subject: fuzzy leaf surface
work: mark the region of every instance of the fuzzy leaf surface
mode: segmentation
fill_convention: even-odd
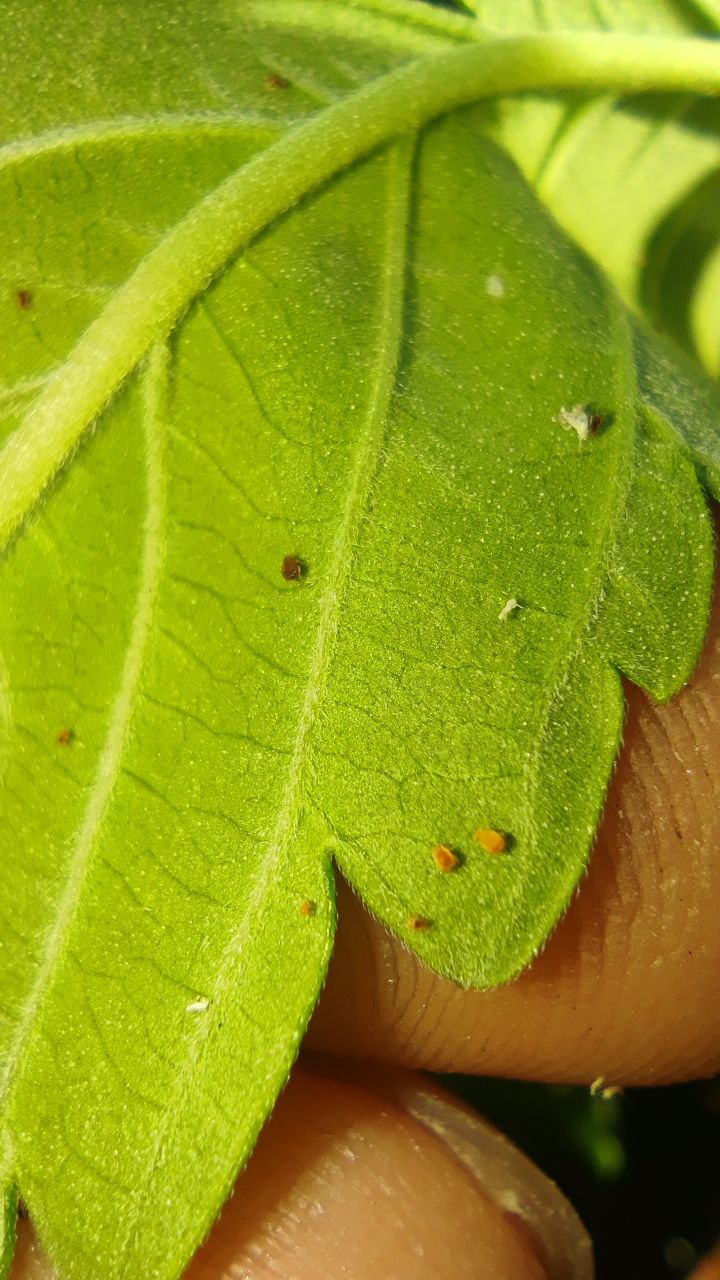
[[[583,873],[622,726],[621,672],[666,699],[689,677],[703,642],[712,574],[712,542],[700,477],[713,488],[719,472],[716,392],[633,323],[614,289],[548,216],[507,152],[488,133],[485,106],[421,112],[428,62],[464,41],[435,13],[410,24],[410,5],[277,5],[273,22],[252,2],[242,11],[160,0],[147,16],[98,0],[91,4],[9,6],[4,19],[15,38],[0,45],[4,94],[0,175],[2,293],[0,523],[19,495],[6,481],[10,457],[31,497],[0,565],[0,808],[4,853],[0,878],[0,1148],[6,1225],[20,1193],[63,1280],[179,1275],[222,1203],[288,1073],[322,982],[334,935],[333,860],[373,910],[430,965],[463,985],[490,986],[511,979],[543,945]],[[399,69],[417,89],[417,114],[352,159],[337,120],[361,129],[373,95]],[[236,209],[223,193],[238,191],[261,210],[244,240],[232,241]],[[564,419],[577,406],[595,406],[597,431],[582,441]],[[507,853],[491,858],[473,838],[478,827],[506,833]],[[318,164],[314,186],[289,188],[297,155]],[[457,850],[461,866],[442,875],[431,854],[439,842]],[[58,420],[71,432],[64,466],[52,461]]]
[[[689,84],[686,94],[635,97],[608,93],[547,93],[499,98],[486,107],[486,129],[511,153],[548,208],[572,237],[596,259],[630,304],[679,341],[716,375],[720,358],[720,318],[717,305],[720,252],[720,220],[717,187],[720,164],[720,106],[696,95]],[[717,38],[720,31],[720,6],[716,0],[637,0],[619,5],[612,0],[482,0],[456,6],[465,16],[428,7],[421,0],[306,0],[304,18],[319,14],[318,24],[340,23],[344,31],[371,19],[397,49],[405,42],[409,57],[496,35],[563,30],[582,32],[631,31],[648,34]],[[295,28],[298,12],[296,0],[251,0],[270,22]]]
[[[566,229],[603,267],[628,301],[697,356],[715,376],[720,366],[720,315],[717,304],[720,255],[720,219],[718,193],[720,166],[720,107],[691,93],[637,98],[614,95],[537,95],[501,100],[488,127],[514,157],[542,199]],[[476,34],[551,30],[602,31],[623,30],[680,36],[692,34],[717,40],[720,29],[720,7],[715,0],[638,0],[620,5],[609,0],[482,0],[466,7],[477,10]]]

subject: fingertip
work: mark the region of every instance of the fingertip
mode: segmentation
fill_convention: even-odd
[[[692,1272],[688,1280],[720,1280],[720,1246],[713,1253],[702,1260]]]
[[[255,1153],[208,1238],[185,1273],[185,1280],[321,1280],[341,1275],[360,1280],[592,1280],[591,1244],[573,1209],[550,1181],[500,1133],[439,1088],[412,1073],[317,1060],[296,1071],[260,1138]],[[53,1270],[23,1221],[10,1280],[53,1280]]]
[[[17,1240],[14,1258],[10,1271],[8,1280],[55,1280],[55,1274],[46,1255],[40,1247],[33,1232],[30,1222],[26,1217],[22,1217],[18,1223]]]
[[[188,1271],[186,1280],[217,1280],[221,1277],[261,1280],[282,1275],[298,1280],[322,1280],[335,1275],[380,1280],[390,1276],[414,1280],[551,1280],[538,1255],[535,1238],[524,1223],[496,1202],[443,1139],[415,1117],[396,1098],[358,1077],[347,1079],[300,1069],[275,1110],[250,1164],[211,1235]]]
[[[637,688],[627,686],[628,709],[623,748],[612,782],[590,867],[571,906],[539,957],[511,984],[489,991],[465,991],[432,973],[364,910],[356,896],[341,882],[338,889],[340,927],[325,991],[310,1029],[310,1045],[320,1050],[429,1069],[539,1079],[549,1082],[588,1083],[601,1075],[613,1083],[658,1084],[711,1075],[720,1070],[720,1003],[716,998],[720,945],[716,906],[720,885],[720,809],[717,804],[720,769],[720,591],[716,593],[706,648],[692,683],[667,705],[657,706]]]

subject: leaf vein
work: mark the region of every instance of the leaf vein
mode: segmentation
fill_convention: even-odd
[[[0,170],[55,152],[73,151],[77,147],[162,135],[180,134],[196,130],[200,133],[214,132],[243,133],[253,130],[275,135],[286,127],[275,118],[235,112],[227,113],[198,112],[141,117],[128,117],[54,129],[0,146]]]
[[[377,347],[378,368],[370,394],[365,430],[357,451],[352,480],[334,544],[327,581],[320,606],[317,638],[310,661],[306,692],[301,709],[285,794],[271,841],[260,864],[257,877],[241,921],[224,951],[212,997],[215,1008],[227,998],[237,1002],[237,991],[249,962],[245,943],[278,870],[278,862],[286,851],[297,825],[311,737],[336,635],[340,600],[350,575],[352,552],[381,459],[386,436],[389,405],[395,386],[403,327],[411,175],[415,139],[397,144],[390,153],[391,173],[385,268],[380,303],[380,329]],[[208,1030],[200,1032],[179,1074],[172,1104],[167,1107],[167,1124],[158,1127],[154,1155],[148,1163],[148,1175],[134,1193],[145,1198],[159,1167],[182,1108],[177,1100],[195,1077],[198,1058],[209,1049]],[[132,1246],[130,1235],[121,1246],[121,1256]]]
[[[66,949],[70,928],[74,919],[117,777],[136,696],[147,639],[154,614],[158,583],[163,557],[163,515],[164,511],[161,436],[161,420],[166,374],[167,351],[156,346],[149,355],[145,377],[144,415],[147,438],[147,508],[142,566],[135,612],[125,662],[104,748],[99,761],[84,818],[77,833],[66,886],[45,941],[43,958],[4,1066],[0,1095],[0,1107],[6,1104],[27,1043],[33,1033],[42,1004]]]

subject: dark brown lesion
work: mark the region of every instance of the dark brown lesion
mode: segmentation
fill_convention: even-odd
[[[304,577],[307,571],[307,567],[301,559],[294,555],[289,554],[284,557],[281,566],[281,573],[283,578],[287,581],[299,581]]]
[[[406,922],[406,926],[409,930],[423,932],[428,931],[432,926],[432,922],[425,917],[418,915],[411,915]]]

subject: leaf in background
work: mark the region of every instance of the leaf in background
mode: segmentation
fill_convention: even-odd
[[[716,378],[720,377],[720,236],[703,262],[701,270],[698,275],[691,305],[691,327],[695,346],[701,360],[708,372]]]
[[[611,96],[531,96],[503,100],[492,132],[507,147],[561,225],[597,260],[632,305],[639,307],[699,360],[714,377],[720,373],[720,105],[690,95],[624,100]],[[716,0],[638,0],[618,6],[609,0],[473,0],[466,7],[477,12],[480,30],[510,34],[536,30],[630,30],[663,34],[719,36],[720,6]]]
[[[657,328],[666,331],[688,352],[697,352],[708,371],[716,376],[720,371],[720,172],[714,172],[672,211],[656,230],[647,246],[641,282],[643,307]]]
[[[501,101],[491,132],[512,154],[544,202],[571,236],[597,260],[632,306],[640,307],[653,295],[653,315],[668,329],[676,298],[679,271],[688,298],[697,291],[688,336],[708,368],[714,372],[720,348],[720,321],[716,307],[718,267],[712,265],[720,251],[720,216],[717,201],[706,205],[705,227],[712,225],[713,249],[707,260],[707,278],[701,283],[705,262],[695,262],[696,274],[690,275],[687,258],[662,280],[668,297],[660,297],[660,280],[653,282],[649,247],[661,227],[695,199],[696,188],[712,187],[720,168],[720,104],[699,99],[692,94],[624,99],[606,94],[589,97],[574,95],[530,95]],[[482,31],[507,34],[554,29],[609,31],[617,29],[679,36],[691,34],[717,37],[720,26],[720,7],[715,0],[637,0],[620,5],[607,0],[483,0],[476,6]]]
[[[5,145],[0,149],[4,345],[0,357],[5,529],[21,497],[39,498],[2,560],[3,869],[0,1026],[3,1183],[18,1186],[61,1277],[177,1276],[209,1226],[285,1079],[322,981],[334,932],[332,857],[379,916],[436,969],[465,984],[490,985],[513,976],[544,942],[583,870],[622,725],[619,668],[663,699],[687,679],[703,641],[713,566],[709,522],[689,451],[692,443],[709,483],[717,477],[717,400],[691,374],[679,405],[673,365],[634,331],[616,295],[548,218],[509,159],[482,133],[483,109],[459,110],[332,176],[348,139],[336,120],[362,122],[372,100],[356,87],[406,60],[404,41],[373,40],[367,12],[357,28],[308,24],[305,43],[268,24],[243,27],[198,3],[156,3],[150,18],[97,2],[91,6],[20,6],[7,18],[18,39],[2,46]],[[115,394],[49,489],[58,422],[74,441],[110,391]],[[327,180],[287,212],[289,179],[311,153]],[[239,254],[231,219],[247,215],[249,189],[265,211]],[[598,431],[583,441],[562,420],[577,405],[596,406]],[[508,853],[490,858],[472,838],[479,826],[507,832]],[[442,875],[432,856],[438,842],[458,849],[462,865]],[[426,87],[423,57],[398,84]],[[16,462],[31,488],[7,489]],[[340,118],[324,104],[348,96]]]

